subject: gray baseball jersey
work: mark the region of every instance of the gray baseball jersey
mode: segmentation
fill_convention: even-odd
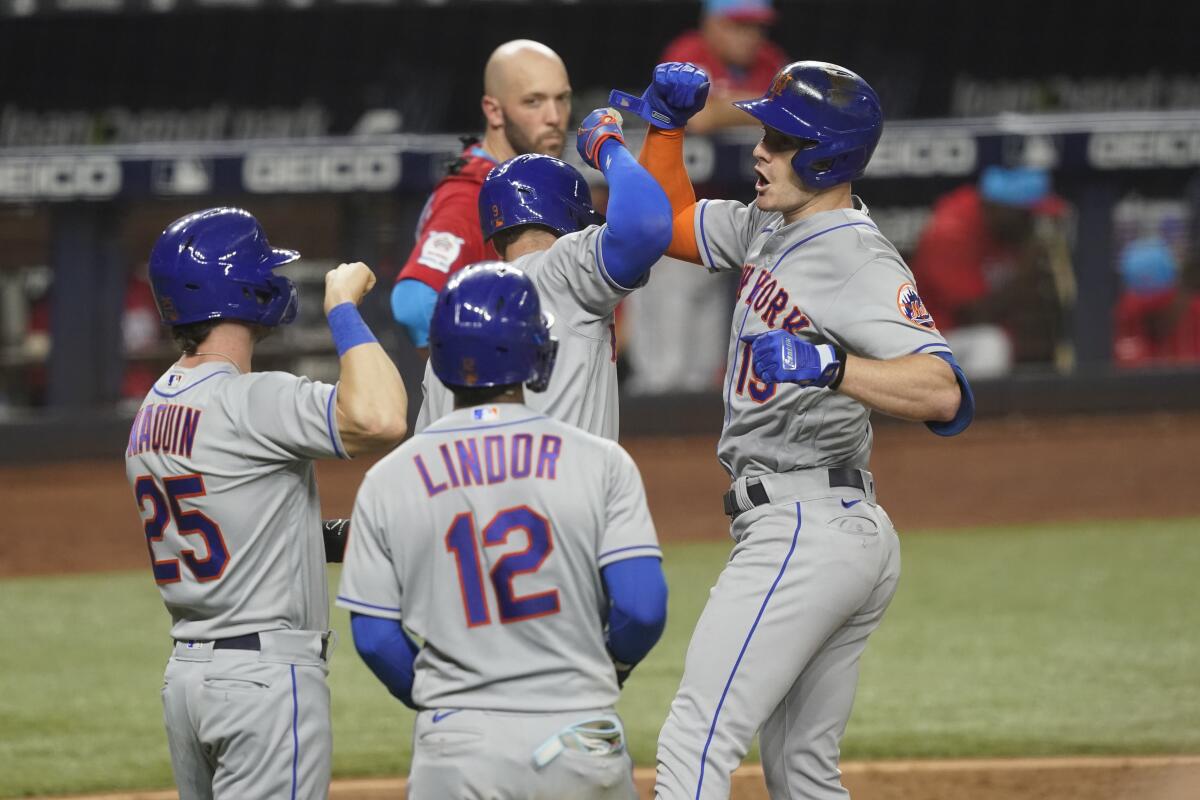
[[[607,277],[600,240],[605,226],[592,226],[561,237],[547,250],[526,254],[510,263],[530,276],[537,288],[543,309],[553,317],[552,333],[559,341],[556,363],[548,389],[541,393],[526,392],[526,403],[534,409],[604,438],[617,440],[619,427],[614,309],[631,290],[616,285]],[[453,397],[427,366],[423,385],[424,399],[415,428],[418,432],[453,409]]]
[[[753,369],[751,346],[740,338],[780,328],[811,341],[833,342],[856,355],[877,359],[950,351],[923,305],[909,269],[855,197],[855,208],[823,212],[786,226],[781,215],[731,201],[702,201],[695,212],[697,245],[709,270],[740,270],[724,386],[725,416],[718,457],[735,481],[732,490],[734,552],[710,594],[688,650],[682,681],[659,739],[656,797],[660,800],[728,798],[730,777],[758,732],[771,797],[846,798],[838,772],[840,740],[851,712],[861,654],[895,593],[900,571],[898,538],[889,518],[877,503],[873,477],[865,469],[872,448],[868,408],[832,389],[760,382]]]
[[[171,635],[178,640],[211,640],[271,629],[327,630],[328,600],[319,500],[313,458],[344,456],[334,416],[335,387],[277,371],[240,375],[230,363],[214,362],[190,368],[173,367],[154,385],[134,419],[126,452],[126,471],[142,514],[156,582],[173,620]]]
[[[526,712],[557,712],[610,707],[619,693],[601,625],[608,606],[599,569],[622,559],[660,555],[640,476],[630,456],[619,446],[515,403],[453,410],[369,470],[357,496],[337,604],[357,613],[402,620],[426,642],[416,659],[413,698],[420,708],[466,708]]]
[[[855,208],[825,212],[785,227],[781,213],[767,213],[735,201],[702,200],[695,214],[698,246],[705,265],[712,271],[740,270],[724,385],[725,419],[717,454],[733,478],[822,466],[867,467],[872,441],[868,408],[848,396],[821,388],[759,382],[754,372],[750,344],[740,338],[780,328],[810,341],[836,343],[852,354],[875,359],[889,359],[913,353],[951,352],[918,295],[911,271],[889,241],[879,231],[856,196]]]
[[[177,641],[165,674],[162,695],[173,769],[181,798],[243,797],[272,798],[324,797],[328,789],[332,752],[325,641],[328,624],[328,599],[319,503],[312,458],[345,456],[335,421],[336,387],[279,372],[241,374],[229,363],[213,362],[191,368],[173,367],[154,385],[134,419],[126,450],[126,469],[142,518],[154,577],[173,621],[171,634]]]

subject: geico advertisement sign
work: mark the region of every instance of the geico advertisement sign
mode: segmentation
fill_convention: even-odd
[[[386,191],[398,187],[401,176],[401,161],[399,153],[394,151],[351,148],[331,149],[277,149],[252,151],[245,158],[242,171],[243,184],[246,192],[259,193],[340,192],[355,191]]]
[[[884,134],[875,151],[866,174],[872,177],[911,176],[961,176],[970,174],[976,169],[977,147],[974,138],[968,133],[947,132],[943,133],[908,133]]]
[[[1160,168],[1173,168],[1190,167],[1200,164],[1200,130],[1182,130],[1173,130],[1099,133],[1091,135],[1088,144],[1088,163],[1097,169]]]
[[[102,199],[114,197],[120,192],[122,185],[122,168],[118,159],[111,156],[58,156],[54,157],[22,157],[0,158],[0,199]]]

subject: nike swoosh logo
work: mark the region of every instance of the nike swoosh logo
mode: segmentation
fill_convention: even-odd
[[[449,716],[460,712],[463,709],[454,709],[452,710],[435,712],[432,719],[433,723],[437,723]]]
[[[847,501],[843,499],[841,503],[844,508],[848,509],[861,502],[861,499],[856,499],[851,501]]]

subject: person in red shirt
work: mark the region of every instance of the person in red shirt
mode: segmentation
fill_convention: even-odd
[[[1200,363],[1200,295],[1193,285],[1199,283],[1194,266],[1181,277],[1178,261],[1167,242],[1157,236],[1131,241],[1120,254],[1119,267],[1123,289],[1114,313],[1115,319],[1114,358],[1119,367],[1190,364]]]
[[[445,178],[435,188],[418,220],[416,244],[399,274],[391,296],[392,314],[416,347],[424,349],[428,344],[428,328],[436,296],[451,274],[472,263],[499,258],[492,247],[483,241],[477,205],[480,188],[490,168],[520,154],[531,153],[562,156],[571,109],[571,85],[562,59],[546,45],[530,40],[514,40],[501,45],[490,55],[484,71],[484,93],[481,103],[487,127],[482,140],[470,141]]]
[[[1070,265],[1054,222],[1066,214],[1065,202],[1051,193],[1049,176],[1044,169],[986,167],[977,185],[965,185],[938,199],[911,262],[927,308],[968,374],[982,379],[1007,373],[1014,363],[1053,363],[1062,333],[1064,304],[1073,296]]]
[[[659,62],[691,62],[703,68],[710,76],[711,86],[708,101],[704,109],[689,120],[688,131],[695,133],[705,133],[719,128],[748,125],[747,116],[731,105],[733,101],[760,97],[763,86],[769,86],[775,75],[789,60],[786,54],[767,38],[768,27],[777,19],[770,0],[704,0],[704,10],[699,29],[682,33],[668,45],[660,58]]]

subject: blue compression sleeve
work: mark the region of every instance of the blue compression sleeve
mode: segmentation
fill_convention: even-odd
[[[414,663],[419,647],[409,638],[400,621],[360,614],[351,612],[351,630],[356,649],[363,660],[380,681],[387,687],[390,693],[410,708],[416,708],[412,699],[412,691],[414,676]]]
[[[930,354],[943,359],[950,365],[954,372],[960,387],[962,395],[959,408],[954,418],[946,422],[926,422],[927,427],[936,434],[942,436],[952,436],[961,433],[969,426],[973,419],[975,410],[975,402],[973,393],[965,375],[950,352],[939,351]]]
[[[601,573],[610,601],[607,642],[611,655],[619,661],[632,665],[641,661],[659,640],[665,626],[667,610],[667,586],[659,557],[640,557],[618,561],[602,568]]]
[[[393,286],[391,297],[391,307],[394,319],[403,327],[413,345],[417,347],[428,347],[430,321],[438,293],[422,281],[411,279],[402,279]]]
[[[672,239],[672,216],[670,204],[663,190],[651,175],[639,164],[625,147],[613,138],[601,144],[600,164],[610,188],[606,227],[602,233],[601,250],[604,269],[610,281],[619,287],[630,290],[640,286],[650,267],[661,258]]]

